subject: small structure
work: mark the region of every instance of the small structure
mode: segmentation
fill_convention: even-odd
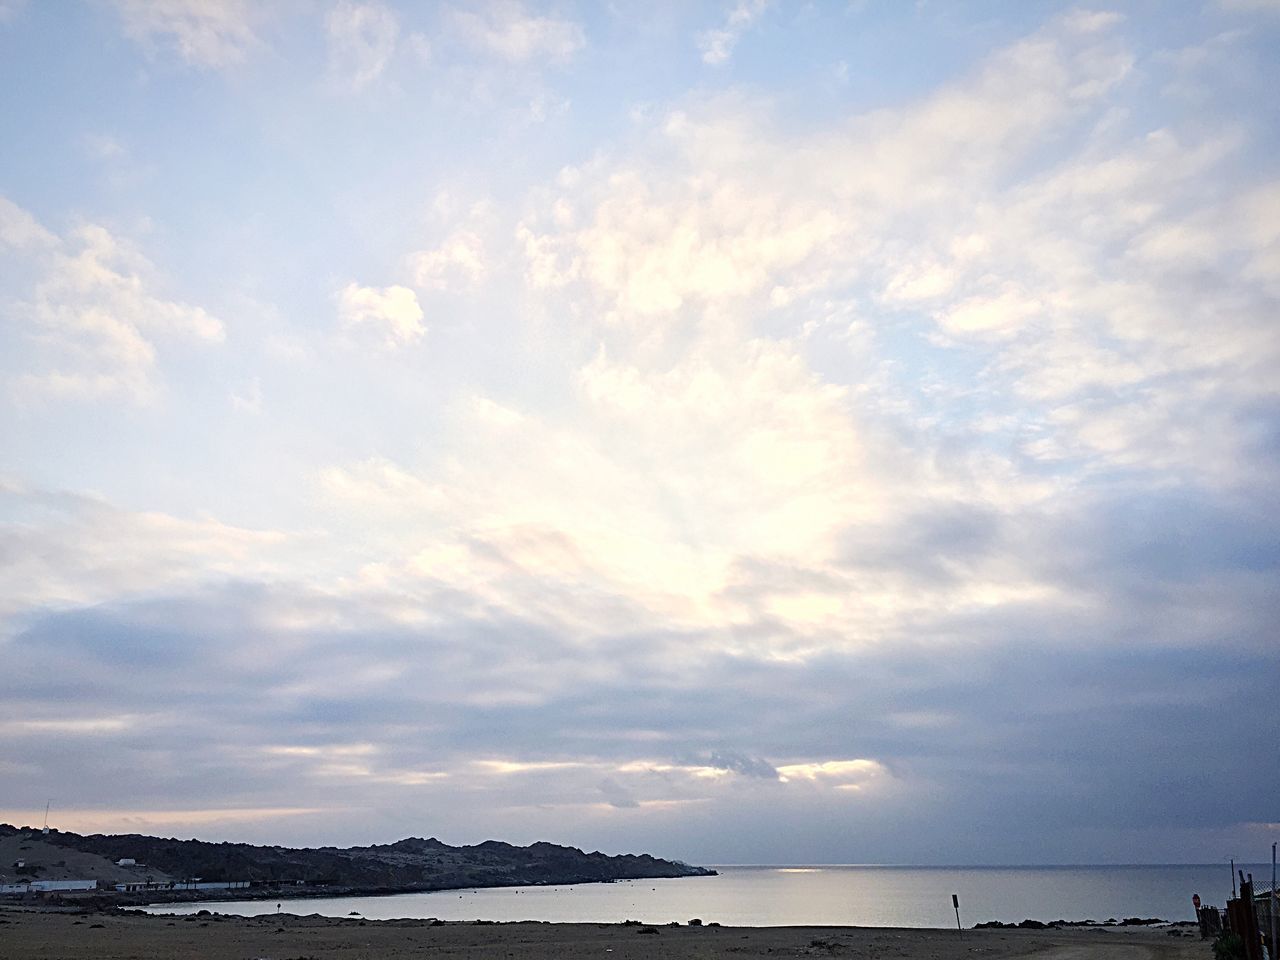
[[[17,884],[6,884],[0,885],[0,894],[16,895],[23,895],[31,893],[52,893],[96,890],[98,885],[97,880],[36,880]]]
[[[129,867],[138,866],[135,858],[121,858],[116,861],[116,865],[122,867]]]

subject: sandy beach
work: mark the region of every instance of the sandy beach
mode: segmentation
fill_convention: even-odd
[[[1046,960],[1206,960],[1209,946],[1197,937],[1170,934],[1168,929],[968,930],[964,931],[841,927],[746,927],[520,923],[434,923],[422,920],[369,921],[283,914],[252,918],[215,915],[178,917],[110,913],[61,913],[0,908],[0,956],[7,960],[127,960],[178,957],[200,960],[278,960],[435,957],[476,959],[497,958],[647,960],[670,958],[745,960],[750,957],[837,957],[853,960],[996,960],[1037,957]]]

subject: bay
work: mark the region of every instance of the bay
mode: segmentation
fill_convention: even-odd
[[[369,919],[422,918],[457,920],[580,922],[618,922],[629,919],[658,924],[698,919],[729,925],[832,925],[945,927],[957,925],[950,896],[959,894],[963,925],[990,920],[1097,920],[1156,917],[1171,921],[1195,919],[1190,897],[1197,892],[1206,904],[1222,905],[1231,891],[1230,867],[1226,863],[1201,865],[1014,867],[819,866],[721,866],[719,876],[572,885],[487,888],[377,896],[231,901],[152,905],[149,912],[186,915],[202,909],[247,916],[283,912],[341,917],[356,915]],[[1262,878],[1262,866],[1244,867]]]

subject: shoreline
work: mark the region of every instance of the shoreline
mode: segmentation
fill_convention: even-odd
[[[114,907],[124,909],[175,904],[211,904],[246,901],[276,902],[393,896],[478,890],[546,888],[586,885],[604,885],[657,880],[684,880],[718,876],[715,870],[701,873],[672,876],[569,879],[555,882],[487,883],[471,883],[464,885],[350,886],[343,885],[270,887],[266,886],[224,890],[217,889],[191,890],[184,889],[131,892],[92,891],[62,894],[57,901],[71,906],[81,904],[103,909]],[[7,905],[24,905],[22,898],[0,898],[0,909]]]
[[[358,957],[401,958],[432,956],[504,960],[512,956],[540,960],[612,957],[608,960],[743,960],[750,957],[840,956],[854,960],[894,960],[913,957],[932,960],[1023,960],[1043,956],[1048,960],[1208,960],[1209,944],[1178,927],[1093,927],[1058,929],[965,929],[828,926],[721,926],[711,923],[656,926],[635,922],[610,924],[339,918],[281,913],[250,917],[211,913],[176,916],[132,911],[0,906],[0,937],[6,960],[123,960],[127,958],[183,956],[198,960],[244,960],[248,958],[313,958],[317,960],[354,960]]]

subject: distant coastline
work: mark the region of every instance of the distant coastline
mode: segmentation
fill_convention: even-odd
[[[543,842],[522,846],[491,840],[471,846],[452,846],[434,838],[409,837],[391,844],[350,847],[295,848],[129,835],[89,835],[0,824],[0,892],[10,896],[102,897],[121,905],[190,901],[369,896],[475,888],[577,884],[714,875],[714,870],[643,854],[611,855]]]

